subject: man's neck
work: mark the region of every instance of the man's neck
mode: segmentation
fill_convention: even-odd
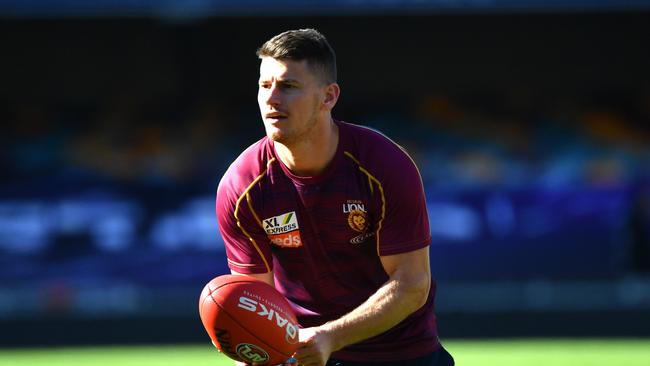
[[[313,131],[312,136],[289,146],[283,144],[278,142],[274,143],[277,156],[291,172],[299,176],[316,176],[324,171],[335,155],[337,150],[339,139],[339,130],[337,125],[331,120],[320,131]]]

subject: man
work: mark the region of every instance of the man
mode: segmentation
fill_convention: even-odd
[[[217,216],[232,273],[257,277],[276,287],[291,303],[300,323],[300,345],[294,356],[300,365],[404,365],[453,365],[453,360],[438,341],[434,308],[434,286],[430,274],[428,248],[430,235],[422,182],[415,164],[400,147],[383,135],[370,129],[334,120],[331,114],[341,92],[336,80],[335,54],[323,35],[311,28],[284,32],[264,43],[257,53],[261,61],[257,99],[267,135],[245,150],[228,169],[220,183],[217,194]]]

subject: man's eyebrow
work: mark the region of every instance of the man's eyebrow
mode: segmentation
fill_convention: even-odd
[[[282,84],[302,84],[302,83],[299,79],[291,78],[287,78],[285,79],[281,78],[277,78],[276,81],[277,83]],[[261,78],[257,81],[260,83],[269,83],[272,81],[268,79],[263,79]]]
[[[279,83],[286,83],[284,84],[293,83],[298,84],[301,82],[297,79],[290,78],[282,79],[284,78],[280,78],[276,81]]]

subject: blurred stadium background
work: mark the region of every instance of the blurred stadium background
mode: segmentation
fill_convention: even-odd
[[[544,0],[343,0],[279,1],[4,0],[0,2],[0,121],[0,347],[165,343],[207,343],[197,315],[196,301],[204,282],[228,270],[212,204],[218,181],[232,158],[263,134],[256,103],[257,46],[274,34],[290,28],[314,27],[326,33],[337,52],[342,96],[334,114],[340,119],[379,128],[408,149],[420,166],[426,188],[433,236],[431,262],[439,286],[437,304],[444,339],[506,337],[649,337],[650,331],[650,1]]]

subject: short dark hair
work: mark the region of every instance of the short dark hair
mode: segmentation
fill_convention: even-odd
[[[314,29],[300,29],[286,31],[275,36],[264,43],[257,51],[257,56],[261,58],[265,57],[269,57],[280,60],[286,60],[299,61],[306,60],[311,69],[326,83],[332,83],[337,82],[336,56],[334,51],[323,34]]]

